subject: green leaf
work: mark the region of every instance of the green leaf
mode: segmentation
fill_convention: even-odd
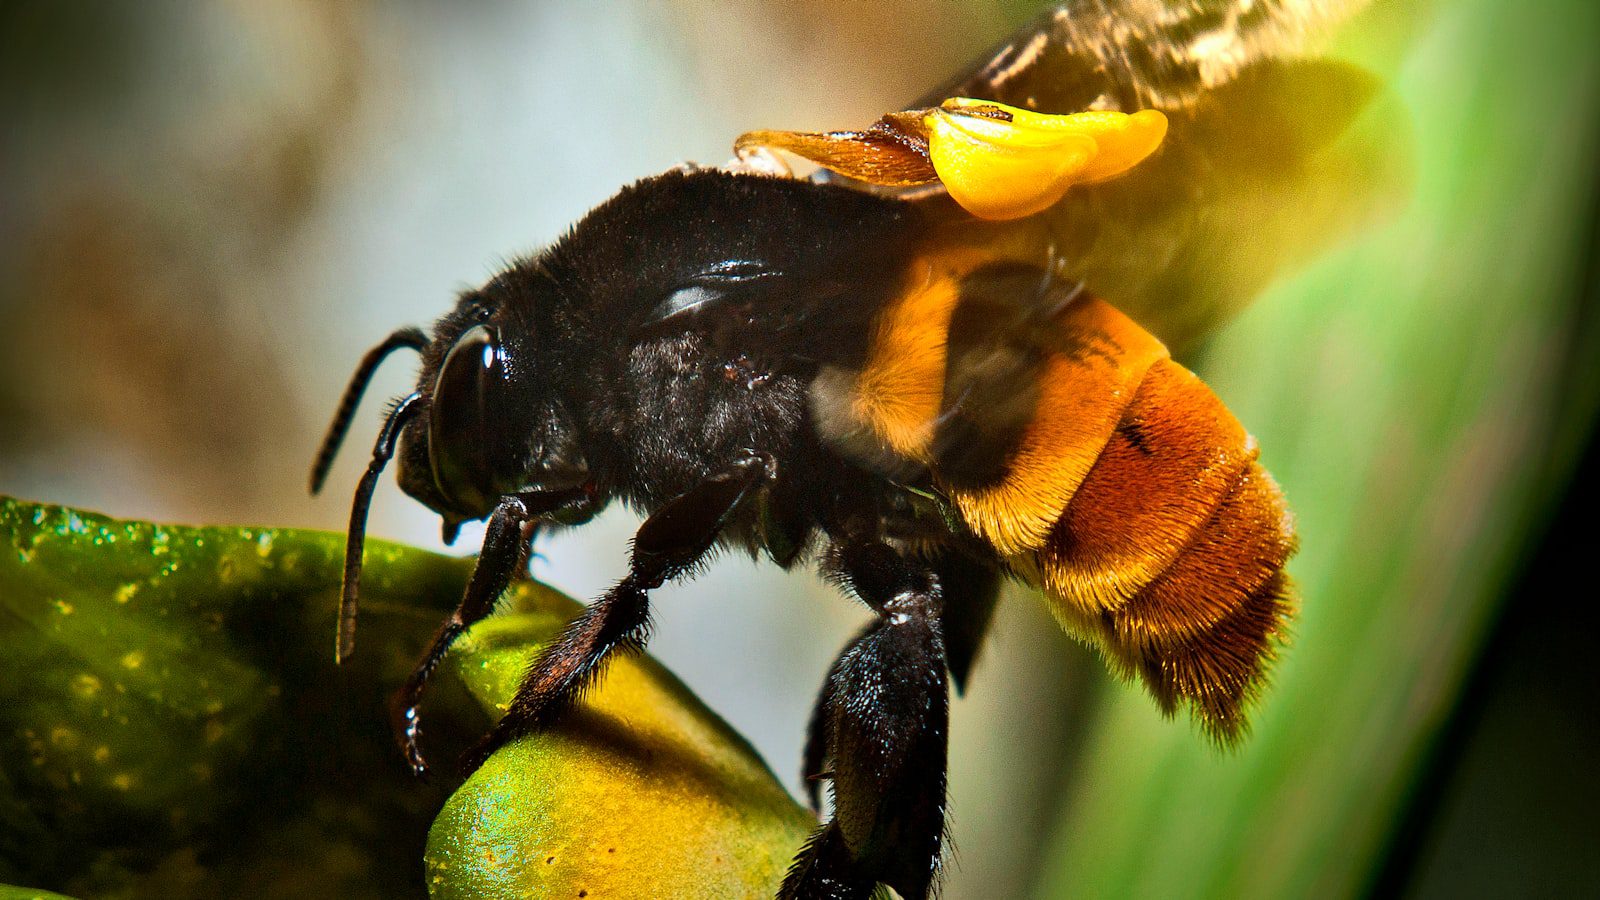
[[[450,804],[429,837],[428,826],[456,784],[447,775],[424,784],[408,776],[387,729],[387,700],[461,592],[472,562],[376,542],[368,545],[359,651],[345,667],[332,664],[343,535],[248,528],[190,528],[121,521],[74,510],[0,498],[0,880],[84,896],[421,896],[425,883],[453,896],[491,895],[510,878],[529,890],[571,892],[631,877],[659,884],[721,878],[737,892],[770,889],[810,824],[746,743],[648,659],[622,661],[588,705],[550,734],[518,742],[495,756]],[[446,673],[432,687],[425,707],[426,749],[443,767],[488,728],[486,709],[507,697],[528,654],[578,608],[574,602],[530,581],[507,598],[521,612],[481,624],[455,658],[474,693]],[[540,854],[541,870],[527,871],[522,851]],[[650,823],[648,828],[617,835],[620,823]],[[501,854],[501,867],[487,865],[485,846]]]
[[[386,734],[385,696],[403,675],[466,576],[463,562],[377,543],[369,548],[368,612],[362,650],[350,666],[336,670],[331,659],[342,545],[339,535],[259,529],[174,527],[122,521],[59,507],[0,500],[0,837],[0,879],[93,896],[266,894],[304,889],[360,897],[418,893],[424,833],[448,786],[420,786],[403,773]],[[450,704],[445,690],[430,726],[464,743],[485,721],[460,695]]]

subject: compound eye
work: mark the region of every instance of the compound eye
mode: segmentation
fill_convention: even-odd
[[[507,446],[504,411],[499,409],[506,392],[502,389],[508,377],[507,361],[495,330],[483,324],[467,330],[449,351],[440,370],[432,397],[429,428],[429,455],[435,481],[442,494],[463,513],[476,517],[489,513],[498,499],[493,487],[515,473],[502,473],[508,462],[497,458],[496,449]]]

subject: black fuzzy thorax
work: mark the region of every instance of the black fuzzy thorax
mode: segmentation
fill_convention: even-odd
[[[448,350],[466,329],[485,322],[499,329],[517,362],[501,435],[525,448],[533,484],[539,451],[567,440],[578,448],[598,490],[647,514],[752,449],[768,453],[778,462],[778,478],[736,524],[733,534],[765,545],[783,563],[815,528],[870,516],[887,488],[825,447],[811,420],[810,385],[822,367],[860,368],[879,311],[905,284],[908,263],[929,227],[912,204],[803,181],[707,171],[666,173],[629,186],[591,212],[549,249],[514,262],[479,289],[469,292],[436,324],[418,387],[426,395]],[[425,483],[426,442],[413,426],[402,445],[402,485],[437,510],[437,494]],[[661,316],[675,291],[710,283],[715,299],[677,316]],[[729,271],[738,277],[706,279],[707,274]]]
[[[780,462],[780,482],[819,482],[836,474],[810,423],[808,388],[820,365],[860,365],[874,317],[902,280],[917,223],[907,205],[850,191],[789,180],[708,172],[665,174],[631,186],[591,213],[541,259],[543,268],[564,286],[566,369],[582,374],[562,387],[578,408],[593,470],[626,501],[645,512],[692,487],[749,448],[767,452]],[[677,322],[654,322],[652,315],[664,298],[702,273],[733,262],[750,262],[774,274],[745,285],[728,285],[726,299]]]

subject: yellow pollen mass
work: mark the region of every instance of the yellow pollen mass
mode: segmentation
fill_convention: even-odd
[[[1167,119],[1160,111],[1149,109],[1130,114],[1108,111],[1092,111],[1061,115],[1044,114],[981,100],[954,97],[926,115],[929,160],[953,199],[976,217],[994,220],[1016,219],[1037,213],[1055,204],[1072,185],[1099,182],[1121,175],[1155,151],[1167,132]]]

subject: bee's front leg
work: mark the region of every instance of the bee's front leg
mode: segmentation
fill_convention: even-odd
[[[710,549],[742,501],[755,486],[773,476],[774,462],[765,454],[751,453],[662,506],[644,522],[634,539],[629,573],[570,623],[558,639],[543,650],[523,680],[504,717],[462,758],[465,771],[474,771],[498,748],[518,736],[540,729],[573,702],[598,674],[612,649],[630,652],[641,650],[649,631],[648,592],[692,567]]]
[[[867,898],[881,881],[909,900],[926,898],[939,873],[944,828],[948,713],[947,663],[941,625],[942,591],[933,567],[907,560],[884,543],[871,539],[836,547],[828,564],[880,617],[848,645],[828,676],[812,731],[811,766],[829,770],[835,815],[806,842],[778,893],[785,900]]]
[[[531,528],[542,518],[564,508],[586,504],[593,499],[581,488],[567,490],[516,494],[503,497],[488,520],[484,545],[458,608],[442,624],[404,685],[393,696],[390,707],[392,730],[412,772],[420,778],[429,770],[419,745],[421,727],[419,705],[428,680],[456,639],[474,624],[489,614],[528,555]]]

